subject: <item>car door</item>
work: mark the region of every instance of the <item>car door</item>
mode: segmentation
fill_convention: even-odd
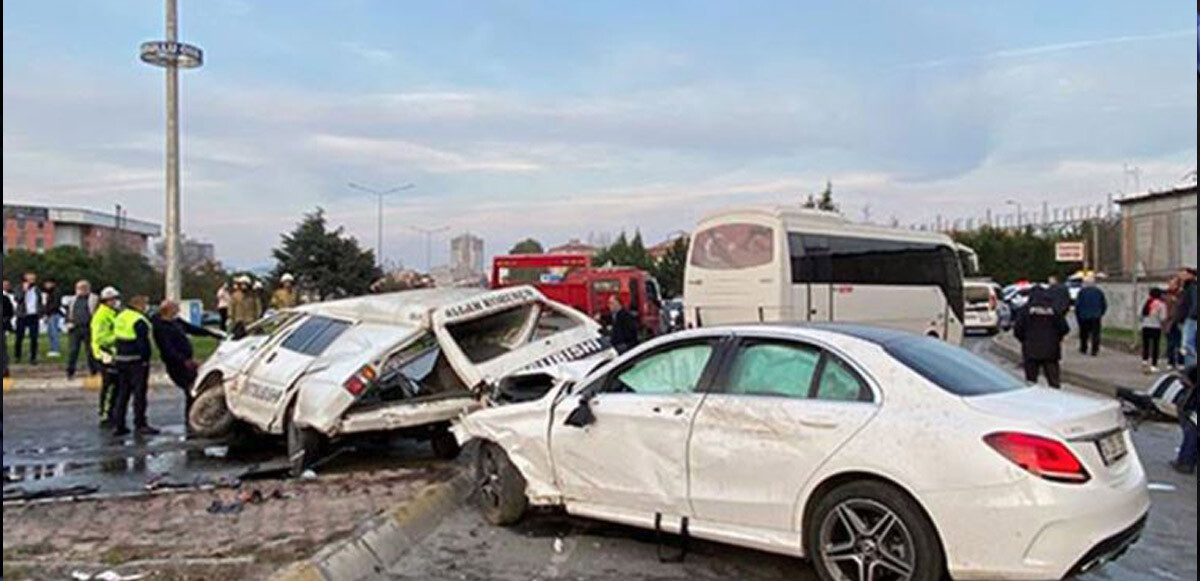
[[[271,422],[277,415],[287,390],[332,343],[353,326],[352,322],[319,315],[314,315],[305,320],[287,337],[266,347],[248,371],[240,399],[240,415],[265,430],[269,429]]]
[[[556,480],[570,511],[585,514],[623,514],[648,522],[658,513],[668,518],[692,516],[687,500],[686,450],[691,423],[704,398],[704,388],[715,370],[719,339],[709,338],[670,343],[626,361],[556,407],[551,427],[551,454]],[[595,420],[581,427],[567,425],[568,416],[581,404],[589,407]]]
[[[697,520],[747,527],[794,532],[799,495],[812,474],[875,414],[874,394],[860,372],[843,359],[815,345],[785,339],[767,338],[739,338],[695,419],[689,447],[690,499]]]

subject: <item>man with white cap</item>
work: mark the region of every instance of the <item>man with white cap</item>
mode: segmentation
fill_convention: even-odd
[[[102,427],[113,427],[113,412],[115,407],[117,370],[115,365],[116,347],[115,322],[119,312],[120,291],[110,286],[103,289],[100,296],[100,303],[90,321],[90,338],[93,357],[102,367],[102,385],[100,393],[99,413]]]
[[[282,310],[296,307],[299,303],[297,293],[294,287],[294,276],[289,273],[284,273],[280,279],[280,287],[275,290],[272,296],[270,303],[271,308],[275,310]]]

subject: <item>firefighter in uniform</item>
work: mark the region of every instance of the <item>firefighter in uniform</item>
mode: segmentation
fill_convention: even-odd
[[[130,434],[126,421],[130,399],[133,401],[135,430],[138,435],[154,435],[160,432],[149,425],[146,420],[148,380],[152,350],[151,346],[152,326],[145,314],[148,304],[148,297],[135,295],[128,303],[128,307],[117,316],[114,325],[114,333],[116,340],[116,359],[118,374],[118,394],[114,415],[114,435],[121,436]]]
[[[113,412],[117,389],[117,373],[115,365],[116,341],[113,331],[114,323],[119,311],[120,292],[111,286],[103,289],[100,296],[100,302],[90,322],[90,347],[94,360],[101,364],[101,384],[99,407],[100,426],[107,428],[113,427]]]
[[[299,303],[297,293],[294,285],[295,281],[294,276],[289,273],[284,273],[280,280],[280,287],[275,290],[270,301],[271,308],[278,311],[296,307]]]

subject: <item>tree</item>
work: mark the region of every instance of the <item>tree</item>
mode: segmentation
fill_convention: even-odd
[[[689,246],[689,239],[685,237],[678,237],[672,244],[664,255],[660,258],[651,271],[660,285],[664,298],[674,298],[681,297],[683,293],[684,277],[687,262]]]
[[[805,208],[834,212],[840,212],[839,208],[833,199],[832,185],[831,181],[827,181],[824,189],[819,195],[809,194],[806,201],[801,205]]]
[[[318,208],[313,213],[307,214],[292,232],[281,237],[281,245],[272,251],[277,263],[272,276],[277,279],[287,272],[294,275],[300,288],[316,294],[321,300],[363,295],[370,291],[371,284],[382,277],[382,272],[375,265],[374,251],[362,249],[355,238],[344,235],[344,228],[328,229],[324,209]]]
[[[1079,239],[1074,232],[1039,233],[1030,228],[1018,231],[985,227],[974,231],[951,233],[955,241],[972,248],[978,255],[981,274],[1004,284],[1020,280],[1045,281],[1051,274],[1064,278],[1076,269],[1075,265],[1055,262],[1055,245],[1058,241]]]
[[[207,261],[183,271],[183,298],[188,299],[201,299],[207,309],[216,309],[216,290],[229,279],[229,274],[220,263]]]
[[[515,244],[509,252],[510,255],[531,254],[544,254],[544,249],[541,243],[532,238],[528,238]]]

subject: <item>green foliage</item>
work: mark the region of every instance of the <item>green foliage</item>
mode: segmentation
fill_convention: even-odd
[[[371,284],[382,277],[382,272],[375,265],[374,251],[362,249],[355,238],[344,235],[344,229],[340,227],[334,230],[328,229],[323,209],[318,208],[315,212],[306,215],[293,232],[282,236],[280,247],[273,250],[273,255],[277,262],[272,277],[277,280],[284,273],[291,273],[297,278],[297,287],[316,294],[323,300],[368,294]]]
[[[138,295],[147,295],[153,300],[160,300],[163,294],[163,276],[153,268],[145,256],[114,244],[95,254],[90,254],[80,248],[68,246],[57,247],[40,253],[17,249],[7,252],[4,257],[3,274],[5,280],[18,284],[24,272],[36,272],[41,280],[52,278],[59,282],[59,288],[64,294],[72,292],[75,282],[82,279],[88,279],[96,292],[106,286],[114,286],[127,296]]]
[[[544,254],[544,249],[541,243],[532,238],[528,238],[519,242],[510,249],[509,253],[510,255],[533,254]]]
[[[809,209],[816,209],[833,212],[840,212],[838,205],[833,201],[832,181],[827,181],[824,190],[818,194],[809,194],[806,200],[801,206]]]
[[[652,271],[655,277],[660,284],[664,298],[677,298],[683,295],[684,278],[689,248],[689,238],[681,237],[676,239],[672,245],[656,264]]]
[[[202,299],[206,309],[216,310],[216,293],[218,288],[229,279],[229,275],[219,263],[207,262],[183,272],[183,298],[188,299]]]
[[[598,251],[593,258],[593,264],[600,266],[613,266],[632,267],[649,271],[654,267],[654,262],[644,246],[640,232],[636,232],[632,243],[623,231],[611,245]]]
[[[1079,268],[1078,264],[1057,263],[1055,259],[1055,244],[1060,241],[1079,240],[1075,232],[1049,233],[1040,233],[1030,229],[1015,231],[985,227],[971,232],[958,232],[951,234],[955,241],[968,246],[975,250],[979,258],[981,276],[987,276],[1002,284],[1008,284],[1018,280],[1044,281],[1052,274],[1062,279]]]
[[[636,232],[631,241],[623,231],[611,245],[600,250],[593,258],[593,264],[600,266],[634,267],[648,272],[659,282],[664,298],[681,297],[683,289],[684,274],[687,258],[689,241],[686,237],[677,239],[665,254],[659,260],[655,260],[646,249],[640,232]]]

